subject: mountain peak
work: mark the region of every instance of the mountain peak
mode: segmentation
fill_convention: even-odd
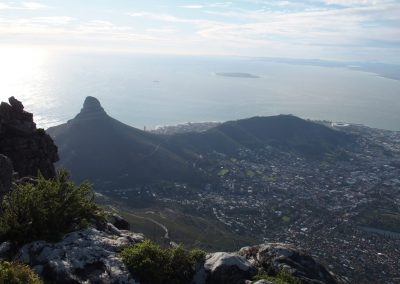
[[[80,113],[75,117],[79,119],[86,118],[92,118],[101,117],[106,114],[106,113],[101,105],[100,101],[96,98],[91,96],[87,96],[84,101],[83,106],[80,112]]]
[[[96,98],[91,96],[87,96],[84,102],[83,107],[81,111],[91,112],[104,111],[104,110],[101,105],[100,101]]]

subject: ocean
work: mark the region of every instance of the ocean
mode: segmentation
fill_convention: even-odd
[[[14,96],[23,102],[27,111],[33,112],[38,126],[44,128],[66,122],[78,113],[86,96],[93,96],[98,98],[109,115],[131,126],[150,129],[163,125],[170,125],[189,122],[224,121],[264,115],[291,114],[304,118],[342,122],[358,123],[373,127],[392,130],[400,130],[400,81],[381,77],[375,74],[338,67],[311,66],[280,63],[252,58],[238,57],[183,56],[116,53],[29,52],[11,51],[10,55],[2,52],[0,68],[0,100],[5,101],[9,96]]]

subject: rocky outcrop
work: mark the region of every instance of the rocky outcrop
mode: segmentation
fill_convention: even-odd
[[[0,105],[0,153],[6,156],[12,161],[13,167],[20,177],[31,176],[37,176],[39,170],[47,178],[55,176],[55,169],[53,163],[58,160],[57,148],[50,137],[43,129],[37,129],[31,113],[24,111],[24,107],[21,102],[13,97],[9,97],[9,103],[2,102]]]
[[[218,252],[207,255],[204,265],[199,268],[194,276],[193,283],[198,284],[220,284],[224,283],[237,284],[252,283],[252,278],[258,273],[267,274],[273,277],[282,271],[287,272],[303,284],[337,284],[335,277],[309,255],[303,251],[289,244],[270,243],[256,246],[242,248],[239,252],[235,253]],[[253,283],[262,284],[272,284],[267,280],[260,280]]]
[[[108,223],[97,228],[91,227],[87,229],[67,234],[60,242],[52,243],[41,241],[36,241],[19,248],[15,248],[12,242],[6,242],[0,245],[0,258],[22,262],[29,265],[48,283],[73,284],[93,283],[104,284],[132,284],[137,283],[119,256],[119,252],[125,247],[143,241],[143,235],[117,229],[114,225]],[[334,276],[305,252],[291,245],[276,243],[270,243],[249,247],[245,247],[234,253],[220,252],[208,254],[204,262],[198,264],[195,274],[191,283],[196,284],[275,284],[273,277],[283,271],[290,274],[301,284],[334,284],[338,283]],[[271,276],[268,280],[251,281],[258,274],[267,274]]]
[[[8,192],[10,191],[11,187],[13,174],[13,170],[12,163],[9,158],[5,156],[0,154],[0,201],[4,195]]]
[[[312,257],[301,250],[291,245],[278,243],[270,243],[256,246],[242,248],[239,252],[239,254],[246,258],[251,264],[269,274],[273,275],[283,270],[287,272],[301,281],[301,283],[308,284],[335,284],[337,282],[333,275],[325,269],[325,267],[315,261]]]
[[[27,244],[21,248],[14,259],[29,265],[48,283],[69,284],[91,283],[118,284],[132,284],[137,283],[130,275],[118,254],[123,247],[134,244],[143,240],[143,236],[127,231],[117,229],[111,224],[107,224],[105,229],[90,228],[68,234],[59,243],[51,243],[43,241],[38,241]]]
[[[200,268],[195,274],[193,282],[196,284],[210,284],[225,283],[238,284],[245,283],[246,279],[251,279],[257,272],[256,268],[248,261],[243,257],[235,253],[218,252],[207,255],[206,260],[203,267]]]

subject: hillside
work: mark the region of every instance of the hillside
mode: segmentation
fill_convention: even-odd
[[[92,97],[87,97],[80,113],[73,119],[64,124],[46,130],[54,139],[59,148],[60,162],[57,166],[66,168],[71,171],[74,179],[79,181],[89,179],[95,182],[105,182],[111,180],[121,186],[137,183],[144,183],[169,178],[178,180],[195,179],[195,173],[188,162],[162,146],[164,140],[159,136],[131,127],[120,122],[107,115],[97,99]]]
[[[173,135],[169,141],[169,145],[172,149],[179,150],[175,147],[178,147],[187,153],[189,149],[193,152],[202,153],[214,151],[232,155],[236,154],[239,148],[257,149],[269,146],[286,151],[293,151],[310,158],[318,158],[325,154],[336,151],[339,147],[347,145],[352,142],[352,137],[342,132],[337,131],[316,123],[304,120],[291,115],[277,115],[279,116],[257,117],[227,122],[201,133],[188,133]]]
[[[294,152],[308,158],[320,158],[327,154],[340,153],[339,148],[352,142],[352,138],[346,134],[313,122],[307,121],[291,115],[283,115],[267,117],[256,117],[223,123],[204,132],[198,133],[193,132],[169,135],[162,135],[146,132],[124,124],[107,115],[97,99],[92,97],[87,97],[80,113],[74,118],[64,124],[50,128],[46,131],[52,136],[59,149],[60,161],[57,166],[66,168],[71,171],[73,178],[78,181],[89,179],[95,182],[97,188],[107,188],[111,184],[118,187],[126,188],[136,184],[144,184],[160,182],[183,182],[193,184],[197,184],[212,180],[212,175],[206,176],[203,170],[209,166],[203,156],[208,153],[217,152],[233,156],[237,155],[240,149],[260,149],[268,146],[280,151]]]

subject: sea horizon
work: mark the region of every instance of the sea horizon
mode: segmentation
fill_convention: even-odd
[[[233,56],[187,56],[122,53],[40,53],[28,55],[18,59],[19,54],[14,54],[15,65],[12,70],[0,69],[0,74],[4,79],[0,84],[1,101],[6,101],[8,97],[14,96],[23,102],[27,111],[34,112],[38,127],[46,128],[67,122],[79,112],[87,95],[98,98],[109,115],[131,126],[141,129],[154,129],[158,126],[174,125],[188,123],[236,120],[256,116],[267,116],[283,114],[291,114],[305,119],[362,124],[370,127],[400,131],[400,101],[397,96],[400,92],[400,81],[388,78],[365,67],[357,68],[344,62],[302,60],[296,59],[264,58]]]

